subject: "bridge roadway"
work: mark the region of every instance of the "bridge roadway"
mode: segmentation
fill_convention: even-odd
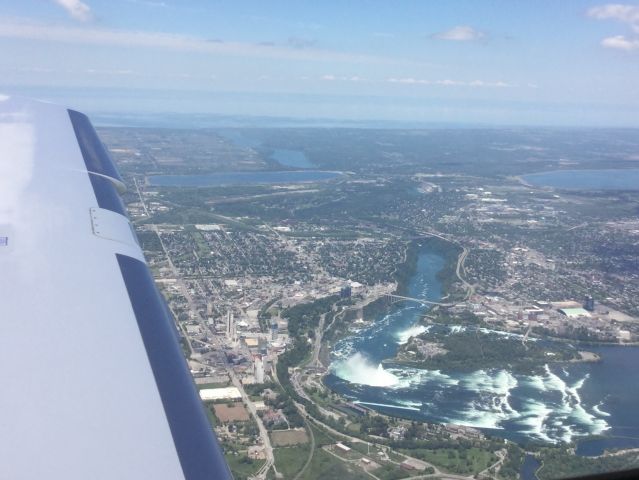
[[[443,303],[435,302],[417,298],[404,296],[393,294],[387,294],[384,296],[392,301],[411,301],[427,305],[435,305],[439,306],[448,307],[455,305],[454,303]]]

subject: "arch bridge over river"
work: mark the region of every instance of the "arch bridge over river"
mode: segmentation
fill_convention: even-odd
[[[453,303],[442,303],[438,302],[430,301],[423,299],[393,294],[385,294],[384,298],[391,304],[397,303],[403,301],[410,301],[422,304],[423,305],[433,305],[445,307],[450,307],[456,305]]]

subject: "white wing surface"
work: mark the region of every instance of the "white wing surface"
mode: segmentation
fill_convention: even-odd
[[[155,287],[117,191],[125,188],[108,154],[85,115],[59,106],[13,97],[0,98],[0,479],[221,479],[232,478],[218,444],[213,435],[179,347],[175,327]]]

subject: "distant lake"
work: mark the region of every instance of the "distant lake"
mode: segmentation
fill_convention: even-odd
[[[299,168],[316,168],[317,166],[308,159],[304,152],[296,150],[277,149],[270,157],[273,160],[284,166]]]
[[[153,186],[173,186],[196,187],[231,185],[287,184],[296,183],[304,183],[331,180],[338,177],[343,174],[338,172],[324,171],[290,171],[274,172],[270,171],[266,172],[262,171],[258,172],[224,172],[212,174],[192,175],[157,175],[148,177],[149,184]]]
[[[522,176],[522,179],[528,184],[541,187],[549,187],[561,189],[582,190],[639,190],[639,169],[603,169],[601,170],[571,170],[551,171],[532,174]]]
[[[269,158],[283,166],[288,167],[307,169],[317,168],[318,166],[309,160],[305,153],[299,150],[281,149],[275,149]],[[263,143],[258,139],[250,136],[245,132],[239,130],[225,129],[221,129],[217,133],[238,147],[255,149]]]

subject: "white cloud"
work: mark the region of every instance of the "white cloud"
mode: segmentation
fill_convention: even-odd
[[[466,83],[459,81],[447,79],[443,80],[438,80],[434,82],[435,84],[445,86],[462,86]],[[477,84],[473,84],[475,85],[470,85],[473,86],[480,86]]]
[[[636,33],[639,33],[639,6],[624,4],[607,4],[590,8],[587,12],[588,16],[595,19],[602,20],[614,20],[627,25]],[[631,52],[629,51],[639,50],[639,37],[629,38],[623,35],[615,35],[615,36],[604,38],[600,44],[607,48],[611,48]]]
[[[351,82],[355,82],[366,81],[359,76],[355,75],[351,76],[338,76],[331,74],[326,74],[322,76],[321,75],[320,80],[327,81],[336,81]],[[306,77],[300,77],[300,79],[309,79]]]
[[[77,20],[84,22],[88,21],[92,19],[92,13],[90,7],[86,4],[79,0],[54,0],[56,4],[57,4],[66,10],[71,17]]]
[[[406,84],[425,85],[432,85],[436,82],[429,80],[421,79],[417,79],[412,77],[408,77],[398,78],[392,77],[387,79],[387,82],[392,83]]]
[[[392,77],[387,79],[388,83],[410,84],[415,85],[432,85],[448,87],[496,88],[507,88],[514,87],[514,85],[501,81],[496,81],[492,82],[480,80],[464,81],[447,79],[439,80],[435,80],[419,79],[411,77],[397,78]]]
[[[588,15],[593,18],[603,20],[607,19],[616,20],[620,22],[628,24],[632,27],[634,31],[639,33],[639,6],[636,6],[624,4],[608,4],[594,7],[588,10]]]
[[[110,76],[121,75],[126,76],[131,75],[135,75],[135,71],[128,69],[101,69],[89,68],[84,71],[91,75],[105,75]]]
[[[609,37],[602,39],[601,45],[607,48],[620,49],[618,50],[630,51],[639,50],[639,38],[629,39],[622,35],[616,35],[618,36]]]
[[[165,8],[169,6],[166,2],[162,1],[146,0],[126,0],[130,3],[133,3],[143,5],[148,7],[157,8]]]
[[[434,38],[443,40],[458,41],[469,41],[478,40],[484,37],[484,33],[473,28],[469,26],[455,26],[449,30],[432,35]]]
[[[39,23],[27,19],[5,18],[0,17],[0,37],[75,44],[80,45],[95,45],[134,48],[151,48],[167,50],[196,52],[209,54],[244,57],[271,58],[292,60],[361,63],[398,63],[395,59],[345,52],[307,48],[301,49],[288,46],[263,45],[241,42],[229,42],[213,41],[186,35],[159,32],[127,31],[74,26],[72,27]]]

